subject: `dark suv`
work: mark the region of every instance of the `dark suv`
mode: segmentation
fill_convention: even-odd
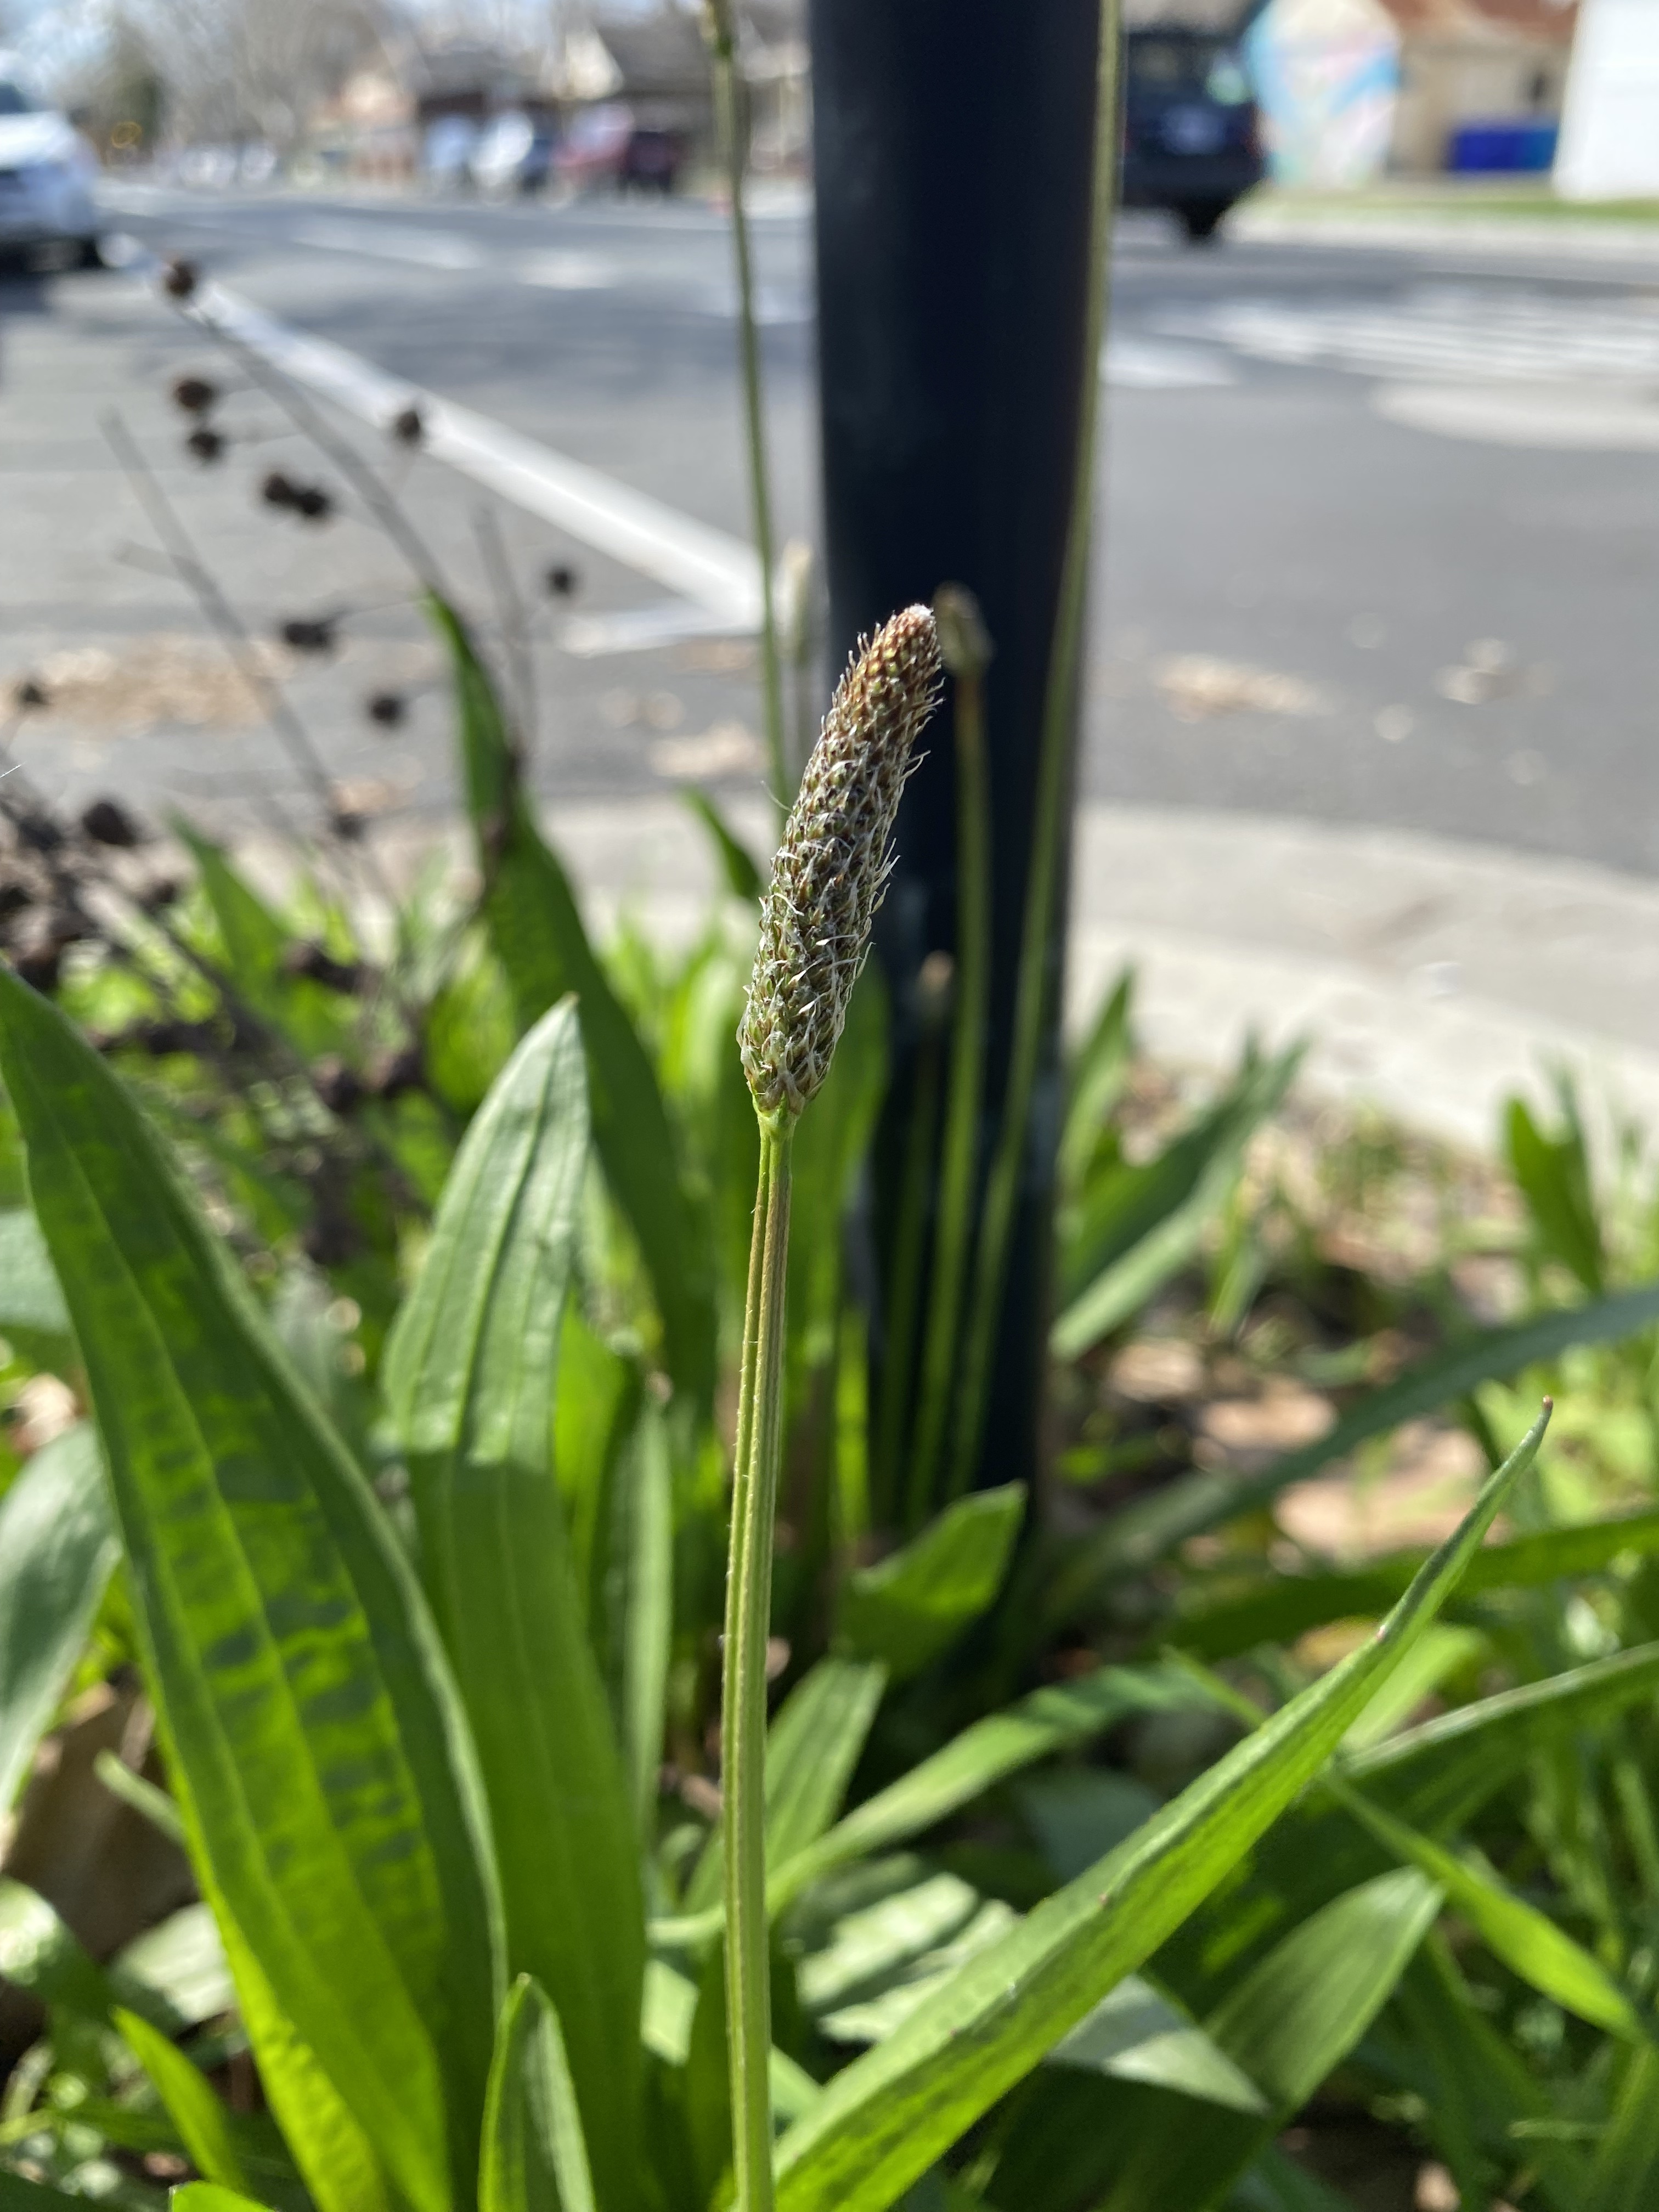
[[[1259,181],[1264,172],[1256,106],[1236,46],[1200,31],[1163,27],[1126,33],[1122,202],[1125,206],[1168,208],[1180,218],[1190,240],[1208,240],[1229,207]]]

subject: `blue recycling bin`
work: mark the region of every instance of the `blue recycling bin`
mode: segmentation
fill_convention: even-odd
[[[1559,126],[1554,118],[1527,118],[1476,120],[1458,125],[1450,135],[1445,167],[1453,173],[1544,173],[1553,167]]]

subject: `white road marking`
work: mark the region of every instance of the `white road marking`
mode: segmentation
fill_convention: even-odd
[[[1374,388],[1370,404],[1383,418],[1418,430],[1482,442],[1547,450],[1659,453],[1659,407],[1651,392],[1582,383],[1557,386],[1516,380],[1495,385],[1413,383],[1385,383]]]
[[[392,375],[342,347],[292,329],[234,293],[216,284],[204,289],[200,313],[290,377],[364,421],[383,427],[410,404],[422,410],[426,452],[499,495],[689,600],[686,631],[750,635],[760,626],[760,563],[752,547],[481,414]],[[657,642],[666,641],[660,610],[653,612]]]
[[[1434,380],[1573,381],[1659,379],[1659,303],[1644,300],[1582,301],[1521,289],[1498,290],[1448,285],[1419,288],[1393,302],[1318,304],[1239,299],[1165,318],[1160,326],[1180,336],[1219,341],[1242,354],[1291,365],[1328,366],[1365,374],[1395,377],[1414,371]]]
[[[1111,334],[1102,353],[1101,373],[1107,384],[1115,388],[1181,390],[1225,386],[1237,383],[1237,374],[1222,354],[1211,348],[1153,339],[1127,332]]]
[[[611,289],[623,281],[621,266],[611,258],[579,251],[556,250],[534,253],[520,258],[512,265],[512,272],[521,283],[562,291]]]

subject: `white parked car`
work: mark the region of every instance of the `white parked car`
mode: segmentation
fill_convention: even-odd
[[[90,146],[61,114],[39,107],[14,81],[0,75],[0,253],[67,251],[87,266],[100,260],[100,219],[93,189],[99,166]]]

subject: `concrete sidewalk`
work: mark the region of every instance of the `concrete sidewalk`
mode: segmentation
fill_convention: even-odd
[[[1255,817],[1091,805],[1079,810],[1074,853],[1069,1013],[1081,1025],[1124,964],[1137,969],[1139,1033],[1159,1056],[1206,1068],[1231,1061],[1252,1031],[1267,1043],[1310,1040],[1304,1081],[1316,1092],[1373,1103],[1409,1125],[1462,1144],[1490,1146],[1505,1100],[1516,1091],[1546,1097],[1552,1068],[1565,1065],[1577,1079],[1593,1125],[1605,1132],[1620,1114],[1659,1130],[1659,884],[1596,868],[1438,839]],[[680,803],[669,795],[559,806],[547,823],[602,929],[625,907],[653,931],[682,941],[699,927],[716,884],[706,839]],[[763,799],[725,800],[729,821],[758,855],[767,849],[774,817]]]

